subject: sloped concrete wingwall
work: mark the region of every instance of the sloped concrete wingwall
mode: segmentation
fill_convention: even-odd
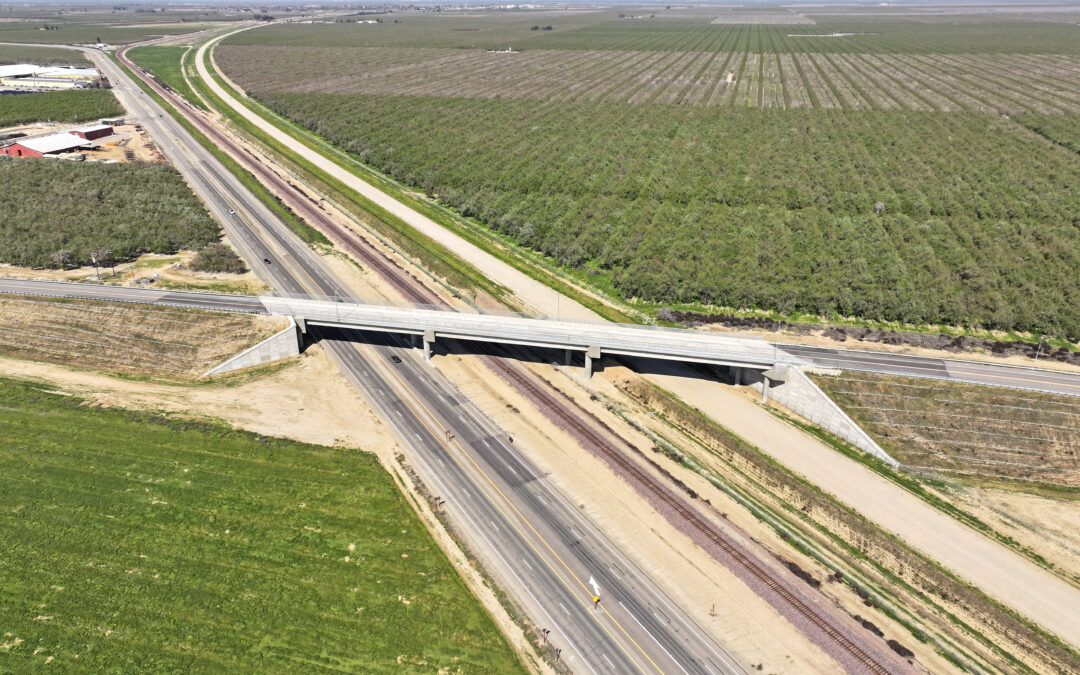
[[[768,392],[768,397],[825,430],[894,467],[900,464],[886,452],[819,387],[799,367],[787,367],[786,372],[786,382],[771,382]],[[756,371],[744,370],[743,382],[760,391],[763,379],[762,373]]]
[[[205,373],[204,377],[210,376],[261,365],[299,355],[302,336],[299,328],[294,320],[290,317],[290,325],[278,333],[233,357]]]

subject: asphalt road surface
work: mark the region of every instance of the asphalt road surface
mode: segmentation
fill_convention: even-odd
[[[1080,396],[1080,373],[1070,372],[957,359],[948,359],[882,352],[825,348],[786,344],[779,344],[782,351],[807,360],[818,366],[853,371],[944,380],[984,385],[1024,389],[1033,391],[1074,396]]]
[[[267,313],[258,296],[249,296],[182,291],[178,292],[148,288],[140,288],[82,283],[2,278],[0,282],[0,293],[32,295],[160,305],[243,313]]]
[[[550,629],[550,645],[561,650],[561,660],[577,672],[697,672],[744,672],[711,636],[705,633],[566,499],[545,482],[525,459],[514,452],[508,437],[436,370],[408,350],[384,344],[365,345],[344,338],[339,331],[318,329],[328,351],[347,375],[385,416],[412,453],[425,484],[444,493],[446,512],[477,554],[491,562],[490,572],[538,626]],[[124,103],[223,223],[232,242],[261,278],[279,293],[332,297],[351,295],[317,256],[185,130],[108,59],[90,51]],[[245,300],[207,294],[166,292],[155,300],[176,304],[189,297],[194,307],[206,307],[209,297],[222,309],[246,308]],[[129,301],[143,290],[89,285],[95,293]],[[591,578],[601,587],[601,604],[593,606]],[[450,439],[443,430],[453,423],[455,439]],[[388,356],[399,353],[402,363],[394,364]]]

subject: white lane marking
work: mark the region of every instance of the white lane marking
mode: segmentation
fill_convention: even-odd
[[[531,571],[533,568],[529,564],[523,557],[522,561],[525,566]]]
[[[722,661],[731,673],[741,672],[741,670],[731,663],[728,656],[721,653],[713,643],[708,639],[675,608],[653,580],[645,578],[640,570],[628,562],[619,551],[615,550],[612,545],[602,533],[595,531],[595,526],[586,521],[582,515],[575,509],[567,509],[571,516],[588,529],[591,525],[594,529],[594,538],[598,541],[617,559],[621,561],[630,573],[634,577],[649,590],[656,599],[670,610],[688,630],[718,658]],[[544,487],[552,496],[554,501],[558,502],[559,493],[549,486]]]
[[[614,669],[615,667],[613,663],[605,653],[601,653],[601,655],[608,664]]]
[[[533,600],[543,613],[547,616],[556,632],[561,634],[571,649],[579,655],[587,668],[595,675],[597,671],[584,656],[575,642],[569,639],[557,620],[551,614],[524,582],[517,573],[509,564],[500,551],[479,527],[477,523],[467,509],[461,511],[465,517],[473,526],[475,530],[491,549],[510,573],[519,583],[521,587]],[[423,456],[418,457],[438,483],[442,484],[444,490],[449,490],[448,486],[444,483],[441,477],[433,471]],[[574,654],[569,654],[569,661],[574,662]],[[462,488],[462,492],[468,493]]]
[[[570,613],[564,605],[560,602],[559,601],[559,605],[568,616],[570,616]]]
[[[500,531],[496,524],[492,521],[488,520],[496,531]]]
[[[442,459],[437,459],[437,460],[442,467],[445,468],[446,466]]]
[[[414,434],[418,440],[422,442],[423,440],[419,433],[416,433]]]
[[[653,634],[649,631],[644,626],[625,606],[620,600],[619,604],[629,616],[635,620],[635,621],[656,643],[680,669],[684,673],[688,675],[688,672],[682,666],[659,641]]]
[[[592,586],[595,596],[598,597],[600,596],[600,590],[598,585],[593,576],[590,575],[589,581],[588,583]]]
[[[403,419],[405,419],[399,409],[398,411],[395,411],[397,415]]]
[[[609,570],[613,575],[617,576],[621,576],[614,568],[609,566]]]

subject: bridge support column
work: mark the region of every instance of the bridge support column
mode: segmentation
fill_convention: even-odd
[[[412,348],[417,349],[421,348],[421,336],[416,334],[412,334],[408,337],[410,337]]]
[[[570,367],[572,364],[572,359],[573,351],[570,349],[565,349],[565,366]]]
[[[601,358],[601,350],[599,346],[590,346],[585,353],[585,379],[591,379],[594,368],[594,360],[597,360]]]
[[[739,388],[742,384],[742,372],[743,370],[741,366],[734,366],[733,368],[734,386]]]
[[[294,320],[301,334],[307,334],[306,321],[303,317],[293,317]]]
[[[761,402],[767,402],[768,398],[768,392],[770,384],[770,378],[763,375],[762,382]]]
[[[425,361],[430,361],[432,354],[432,346],[435,340],[435,334],[434,330],[425,330],[423,337],[423,352]]]

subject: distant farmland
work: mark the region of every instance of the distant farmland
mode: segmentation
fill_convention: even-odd
[[[700,8],[631,18],[616,12],[471,16],[388,15],[381,25],[274,26],[233,36],[216,54],[222,69],[262,102],[367,162],[499,231],[629,299],[859,318],[1021,330],[1080,340],[1080,220],[1080,158],[1074,150],[1080,114],[1080,43],[1067,13],[998,18],[950,15],[928,21],[898,13],[799,11],[813,21],[779,25],[770,14],[756,26]]]

